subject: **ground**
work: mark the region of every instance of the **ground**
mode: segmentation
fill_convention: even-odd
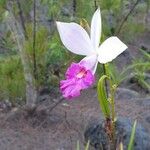
[[[69,101],[64,100],[59,94],[56,98],[49,95],[43,95],[41,96],[43,100],[39,103],[37,108],[35,112],[28,114],[21,108],[17,108],[15,107],[8,112],[7,113],[3,112],[0,113],[0,150],[63,150],[76,150],[77,141],[81,142],[80,143],[81,149],[83,149],[84,141],[84,132],[89,123],[103,119],[99,106],[96,93],[96,88],[92,88],[82,92],[81,96],[73,100]],[[124,84],[118,90],[116,96],[116,104],[117,116],[130,118],[134,122],[135,119],[137,119],[138,123],[142,125],[147,131],[150,135],[150,94],[141,94],[138,88],[136,90],[131,88],[126,88]],[[130,58],[128,52],[120,56],[116,61],[117,65],[121,68],[129,62]],[[133,46],[129,46],[131,50],[129,53],[132,57],[133,53],[136,57],[137,49]]]
[[[51,111],[49,111],[52,106],[49,109],[49,104],[51,103],[51,99],[42,103],[38,108],[37,113],[29,117],[25,112],[18,113],[19,112],[13,109],[14,113],[8,113],[7,118],[5,117],[6,121],[1,121],[0,142],[0,149],[3,150],[10,150],[8,149],[17,150],[74,150],[76,146],[77,141],[79,140],[81,145],[85,144],[83,136],[85,130],[89,123],[93,121],[102,119],[102,115],[100,111],[95,89],[91,89],[82,93],[81,97],[77,98],[72,101],[63,101],[56,107]],[[145,98],[139,98],[139,95],[134,93],[133,95],[128,95],[127,97],[122,93],[122,97],[117,97],[116,102],[117,116],[121,117],[127,117],[134,120],[137,119],[139,123],[143,125],[148,131],[150,134],[150,127],[149,129],[150,123],[150,97]],[[124,92],[124,89],[119,89],[118,93]],[[5,119],[1,116],[2,120]],[[47,107],[47,113],[45,111]],[[18,114],[15,114],[16,111]]]

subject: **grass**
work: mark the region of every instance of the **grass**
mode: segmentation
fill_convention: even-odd
[[[0,84],[1,82],[0,91],[0,100],[5,100],[7,99],[14,103],[19,103],[23,100],[25,100],[25,83],[24,78],[23,71],[20,58],[16,55],[12,56],[0,57]]]

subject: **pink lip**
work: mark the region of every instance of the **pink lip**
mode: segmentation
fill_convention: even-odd
[[[75,97],[80,96],[80,92],[81,90],[89,88],[94,82],[95,80],[95,78],[91,71],[86,69],[86,68],[79,63],[72,63],[70,67],[67,69],[66,76],[66,80],[62,80],[60,83],[60,89],[62,93],[65,98],[70,99]]]

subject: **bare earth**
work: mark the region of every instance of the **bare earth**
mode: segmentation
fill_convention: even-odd
[[[102,119],[102,116],[97,99],[96,90],[94,87],[85,91],[83,91],[81,96],[71,101],[62,100],[54,109],[50,109],[61,99],[59,96],[55,99],[49,95],[45,95],[46,99],[40,103],[35,113],[28,115],[25,111],[15,108],[7,113],[0,112],[0,150],[76,150],[77,141],[81,142],[80,143],[81,149],[83,149],[84,141],[84,132],[88,124],[93,121]],[[135,119],[137,119],[139,124],[140,122],[150,135],[150,96],[141,94],[140,91],[135,91],[123,88],[119,88],[116,97],[116,102],[117,116],[130,118],[134,122]],[[124,60],[125,65],[128,61],[123,55],[121,59],[116,61],[121,65],[120,60]],[[136,53],[136,48],[132,47],[132,53]]]
[[[32,116],[33,117],[28,117],[25,112],[9,113],[5,117],[1,114],[2,119],[0,133],[0,150],[10,150],[8,149],[15,150],[75,150],[76,144],[79,139],[81,146],[84,144],[84,140],[83,135],[86,128],[89,122],[102,119],[102,116],[99,107],[98,101],[97,101],[95,89],[91,89],[86,91],[78,98],[73,101],[64,101],[51,111],[43,112],[47,107],[50,102],[46,101],[38,108],[37,113]],[[131,119],[137,119],[139,123],[141,123],[148,131],[150,134],[150,98],[145,99],[133,97],[131,95],[130,99],[123,98],[116,101],[116,106],[118,114],[116,115],[120,116],[127,117]],[[7,118],[7,121],[2,121],[5,119]]]

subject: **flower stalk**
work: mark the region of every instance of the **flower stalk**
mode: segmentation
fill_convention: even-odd
[[[111,106],[112,118],[112,122],[115,122],[116,115],[115,110],[115,96],[116,86],[117,85],[113,84],[113,82],[109,73],[109,67],[108,63],[103,66],[105,66],[106,74],[109,78],[110,90],[110,102]]]
[[[115,96],[116,86],[117,85],[113,84],[113,82],[109,73],[109,64],[108,63],[104,65],[106,72],[106,74],[109,78],[110,92],[110,99],[109,100],[111,108],[111,123],[112,129],[111,127],[112,131],[112,137],[111,135],[113,143],[115,142],[115,123],[116,119],[115,104]],[[107,121],[107,118],[106,119]]]

